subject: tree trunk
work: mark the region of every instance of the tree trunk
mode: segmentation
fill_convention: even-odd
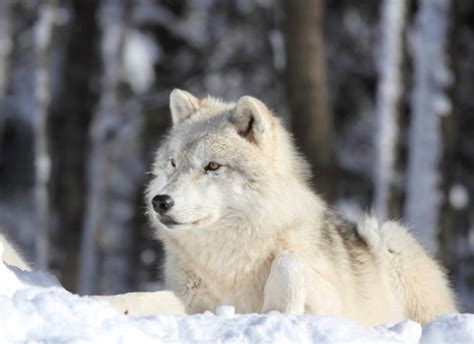
[[[310,162],[312,166],[316,188],[326,199],[331,200],[335,198],[334,191],[333,130],[333,122],[329,109],[327,96],[325,66],[322,27],[323,9],[321,0],[284,0],[284,6],[286,17],[287,91],[291,111],[292,127],[298,144]]]
[[[9,0],[0,0],[0,107],[2,107],[6,96],[9,82],[10,60],[13,46],[11,28],[11,18],[12,14],[10,2]],[[0,110],[0,165],[2,162],[4,153],[2,152],[5,122],[6,115]]]
[[[0,101],[4,98],[7,92],[7,88],[9,77],[9,73],[10,57],[12,49],[13,44],[11,36],[11,18],[10,18],[12,14],[10,2],[9,0],[0,0]],[[1,137],[1,122],[0,124],[0,139]]]
[[[400,103],[402,92],[402,88],[404,41],[403,37],[406,19],[407,0],[385,0],[382,7],[382,17],[380,23],[380,29],[378,71],[379,77],[376,102],[375,162],[374,169],[375,190],[374,205],[376,214],[379,220],[383,220],[401,215],[393,211],[396,185],[396,174],[397,148],[399,140],[399,131]]]
[[[446,94],[446,90],[452,83],[452,76],[447,64],[447,37],[451,0],[422,0],[417,14],[413,45],[414,55],[414,87],[411,104],[412,112],[412,119],[409,136],[409,149],[407,197],[405,208],[406,219],[422,242],[432,254],[438,253],[439,244],[438,239],[440,224],[440,213],[442,201],[442,179],[441,168],[443,157],[443,138],[441,125],[443,116],[452,116],[451,103]]]
[[[109,204],[107,188],[111,171],[111,140],[120,126],[120,107],[118,95],[118,89],[120,81],[121,57],[124,33],[124,17],[125,13],[124,1],[104,0],[101,6],[99,18],[100,27],[102,32],[101,43],[102,77],[99,103],[91,123],[89,134],[90,134],[89,159],[87,169],[87,189],[86,210],[82,234],[80,257],[78,292],[84,294],[95,292],[99,282],[98,265],[100,261],[97,254],[103,251],[104,239],[104,232]]]
[[[41,269],[47,269],[49,256],[50,212],[50,198],[49,191],[50,169],[51,163],[48,146],[47,120],[51,101],[50,61],[51,57],[51,45],[56,18],[57,5],[55,0],[51,0],[41,6],[39,16],[35,28],[34,35],[35,50],[37,61],[35,85],[36,105],[36,112],[34,116],[35,178],[35,189],[36,231],[36,268]]]
[[[65,288],[71,291],[75,291],[77,282],[80,233],[83,223],[86,196],[84,191],[86,187],[85,174],[87,155],[87,132],[91,118],[91,111],[97,103],[100,58],[98,48],[99,32],[96,18],[98,2],[92,1],[74,0],[70,9],[71,19],[66,28],[64,68],[61,74],[61,88],[58,92],[52,107],[50,119],[51,150],[52,160],[52,204],[57,213],[56,234],[54,238],[54,242],[57,252],[52,263],[61,271],[61,281]]]

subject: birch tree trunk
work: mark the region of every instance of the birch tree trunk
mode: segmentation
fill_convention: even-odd
[[[12,47],[11,32],[11,26],[10,19],[12,14],[10,2],[7,0],[0,0],[0,106],[2,103],[7,93],[7,89],[9,80],[10,60]],[[5,121],[5,115],[0,111],[0,164],[3,158],[3,151],[2,153]]]
[[[446,93],[446,89],[452,84],[452,76],[447,64],[447,44],[448,22],[451,4],[451,0],[421,0],[416,22],[413,45],[415,77],[411,105],[413,110],[412,119],[409,135],[409,144],[410,148],[408,166],[407,197],[405,207],[405,213],[406,219],[427,249],[433,253],[437,253],[439,245],[438,241],[440,218],[439,218],[442,196],[441,186],[442,178],[440,170],[442,158],[443,145],[442,138],[442,117],[451,115],[451,103]]]
[[[292,116],[292,127],[298,143],[312,165],[316,188],[325,198],[330,200],[334,198],[334,176],[335,170],[333,160],[333,123],[329,108],[327,95],[323,39],[322,30],[323,7],[321,0],[284,0],[284,7],[287,21],[286,27],[287,83],[288,99]]]
[[[395,164],[397,156],[397,146],[399,138],[399,116],[402,91],[403,60],[404,46],[404,31],[406,20],[407,0],[384,0],[382,7],[382,16],[380,24],[379,57],[378,69],[379,79],[377,91],[376,108],[375,164],[374,168],[375,190],[374,205],[377,219],[384,220],[397,214],[391,214],[390,210],[394,195],[393,190],[396,186],[396,178]]]
[[[12,14],[10,0],[0,0],[0,101],[6,96],[9,75],[10,57],[12,48],[11,31],[11,22],[10,18]],[[0,124],[0,138],[1,136],[1,122]]]
[[[144,182],[143,178],[144,172],[141,137],[143,133],[143,120],[141,100],[137,98],[132,98],[124,104],[119,128],[111,143],[110,155],[111,161],[110,182],[107,189],[108,201],[107,217],[104,227],[102,253],[103,260],[101,278],[99,282],[101,292],[112,294],[122,293],[130,290],[130,274],[135,269],[131,266],[133,247],[133,232],[135,224],[136,210],[142,208],[137,205],[142,204],[142,195],[139,191]]]
[[[48,265],[49,243],[50,212],[49,201],[49,190],[50,168],[51,162],[48,149],[48,141],[47,122],[51,99],[50,71],[51,43],[53,36],[57,6],[56,1],[51,0],[41,6],[39,17],[34,29],[34,41],[37,60],[35,83],[36,109],[34,117],[34,140],[35,162],[35,208],[37,220],[36,237],[35,241],[36,249],[36,268],[41,269],[47,269]]]
[[[120,59],[124,33],[124,15],[125,9],[122,1],[110,0],[104,0],[101,6],[99,16],[99,24],[102,32],[101,43],[102,77],[99,103],[90,127],[90,145],[89,160],[87,170],[87,187],[86,210],[81,242],[81,250],[79,264],[78,292],[84,294],[95,292],[99,281],[98,270],[98,253],[103,245],[104,227],[106,223],[107,210],[109,205],[107,190],[108,181],[110,177],[110,168],[111,152],[110,141],[117,130],[117,126],[120,125],[119,104],[117,93],[120,80],[121,63]]]

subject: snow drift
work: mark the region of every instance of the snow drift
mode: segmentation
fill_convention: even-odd
[[[474,343],[474,314],[456,314],[443,316],[423,327],[416,322],[408,321],[397,324],[380,325],[373,328],[365,328],[348,320],[332,317],[306,316],[290,316],[277,313],[240,315],[235,314],[232,306],[222,306],[217,309],[215,314],[208,312],[199,315],[187,316],[152,316],[144,317],[123,315],[114,310],[108,303],[91,298],[75,295],[65,290],[53,276],[40,272],[29,272],[8,266],[0,259],[0,343],[21,342],[79,342],[83,343],[96,342],[146,343],[169,342],[208,342],[259,343],[263,342],[296,343],[436,343],[454,342]],[[3,248],[0,243],[0,258],[3,253]]]

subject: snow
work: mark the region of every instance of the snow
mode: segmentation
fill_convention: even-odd
[[[42,49],[47,49],[51,42],[51,29],[55,20],[55,8],[51,6],[42,6],[40,10],[40,14],[38,22],[36,26],[35,25],[34,40],[37,48]]]
[[[216,315],[226,317],[235,315],[235,307],[231,306],[223,305],[216,309]]]
[[[379,325],[373,328],[362,327],[351,321],[333,317],[285,315],[275,312],[266,315],[254,314],[242,315],[236,314],[233,306],[219,306],[215,314],[208,312],[191,316],[127,316],[120,314],[104,301],[93,299],[87,296],[79,296],[65,291],[53,276],[40,272],[27,272],[4,264],[0,258],[0,327],[1,341],[10,343],[35,342],[60,343],[68,342],[83,343],[111,342],[130,343],[184,342],[215,342],[248,343],[274,342],[283,343],[413,343],[474,342],[474,314],[457,314],[443,316],[422,328],[420,324],[412,321],[406,321],[396,324]],[[0,257],[4,251],[0,243]]]
[[[420,343],[474,343],[474,314],[465,314],[463,315],[459,315],[443,316],[436,321],[425,326],[423,336],[420,341]]]
[[[124,73],[126,78],[129,82],[136,93],[144,92],[149,89],[155,80],[154,69],[154,65],[160,57],[160,51],[152,38],[140,32],[140,31],[131,29],[126,33],[125,38],[123,54],[124,68]]]
[[[466,187],[460,184],[455,184],[450,188],[449,193],[449,200],[452,207],[456,209],[461,210],[467,208],[469,205],[469,195],[468,191]]]

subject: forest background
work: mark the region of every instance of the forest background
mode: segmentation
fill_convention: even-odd
[[[312,164],[315,189],[346,217],[355,221],[366,211],[373,212],[379,219],[396,218],[408,224],[424,246],[446,266],[466,312],[474,308],[474,2],[459,0],[388,0],[355,2],[348,0],[240,0],[228,1],[206,0],[96,0],[0,0],[0,227],[20,248],[37,269],[52,271],[67,289],[81,294],[98,293],[105,294],[161,288],[163,252],[144,216],[143,192],[154,152],[169,127],[168,97],[172,88],[184,88],[199,96],[211,95],[234,100],[247,93],[267,103],[292,131],[299,146]]]

